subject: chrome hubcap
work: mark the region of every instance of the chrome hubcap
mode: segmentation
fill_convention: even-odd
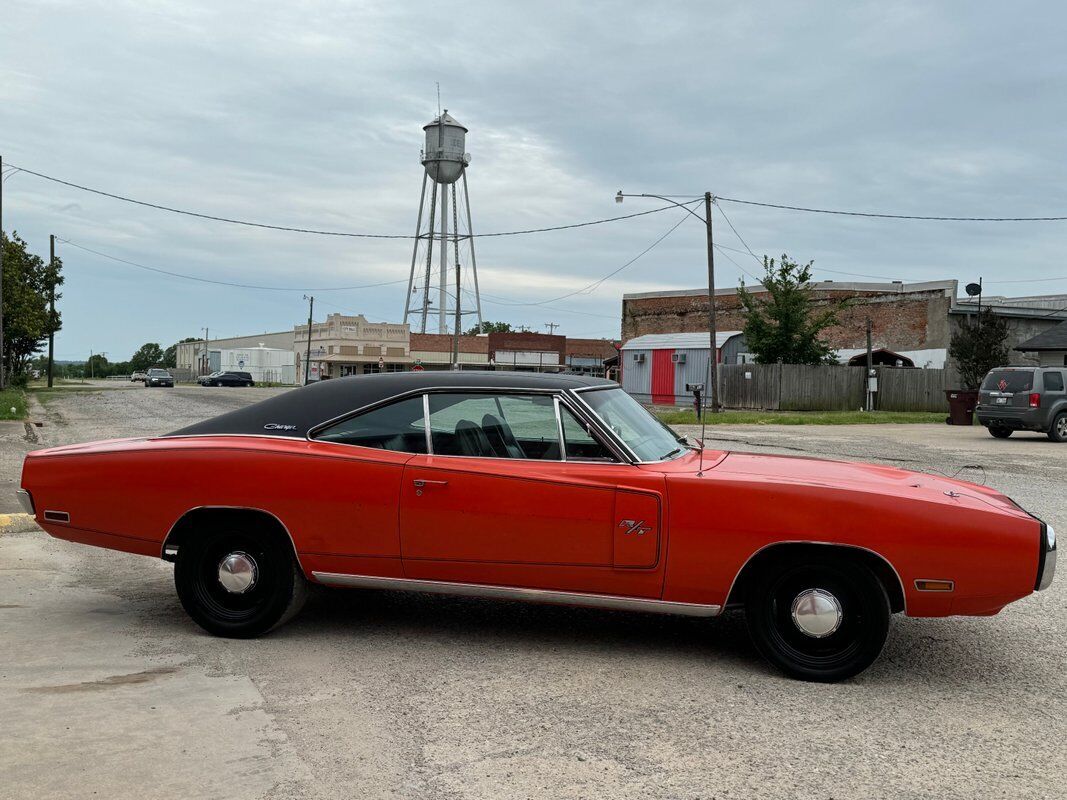
[[[843,615],[840,603],[834,595],[824,590],[814,588],[800,592],[792,603],[791,614],[794,624],[803,634],[815,638],[824,638],[834,633],[839,627],[842,621]]]
[[[228,592],[235,594],[245,593],[255,586],[258,576],[258,568],[254,559],[246,553],[238,551],[228,554],[219,562],[218,571],[218,580],[221,586]]]
[[[1060,436],[1067,436],[1067,417],[1062,417],[1057,420],[1056,424],[1057,432]]]

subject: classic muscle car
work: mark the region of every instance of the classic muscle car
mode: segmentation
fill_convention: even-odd
[[[787,674],[807,680],[833,681],[856,675],[879,656],[893,612],[918,617],[991,614],[1052,582],[1056,551],[1054,530],[993,489],[933,475],[870,464],[704,450],[678,437],[612,382],[578,376],[523,373],[422,372],[358,376],[310,385],[156,438],[106,441],[34,451],[25,460],[20,497],[42,528],[55,537],[170,560],[180,601],[193,619],[210,633],[234,638],[261,635],[297,613],[309,584],[434,592],[707,617],[740,607],[759,652]]]

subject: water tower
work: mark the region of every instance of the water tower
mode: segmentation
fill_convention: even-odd
[[[465,152],[465,136],[469,130],[448,114],[447,109],[425,127],[425,145],[420,158],[424,171],[417,226],[403,320],[406,324],[412,315],[419,315],[419,332],[426,333],[428,317],[432,311],[437,314],[437,332],[443,334],[462,329],[462,317],[476,314],[479,327],[482,321],[466,173],[471,156]],[[473,284],[472,302],[464,301],[463,274],[465,266],[469,266],[469,276]],[[436,291],[430,287],[436,272]],[[467,265],[461,259],[461,246],[465,253]],[[462,194],[462,210],[459,203]]]

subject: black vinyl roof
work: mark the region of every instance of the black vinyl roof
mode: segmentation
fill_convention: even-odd
[[[173,431],[165,436],[179,436],[224,434],[302,436],[317,425],[362,407],[413,391],[443,389],[528,389],[561,391],[593,386],[618,386],[613,381],[577,375],[519,372],[465,371],[425,371],[421,372],[384,373],[323,380],[240,409]]]

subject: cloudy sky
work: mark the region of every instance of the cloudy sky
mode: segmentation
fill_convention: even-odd
[[[437,113],[436,81],[445,107],[469,128],[470,190],[475,231],[492,232],[574,223],[657,207],[656,201],[613,202],[616,191],[697,195],[709,190],[726,197],[827,208],[951,216],[1067,215],[1065,11],[1048,2],[656,3],[218,2],[7,0],[0,37],[0,152],[5,162],[121,195],[203,213],[288,226],[409,235],[415,231],[423,125]],[[149,272],[61,243],[66,275],[57,358],[83,360],[91,349],[121,361],[146,340],[166,344],[209,328],[213,336],[285,329],[306,316],[305,290],[315,290],[317,311],[362,313],[372,320],[400,320],[405,284],[340,292],[322,289],[406,280],[411,242],[313,236],[226,225],[122,203],[19,173],[4,183],[4,223],[46,256],[49,233],[115,258],[213,280],[281,287],[283,292],[219,286]],[[753,251],[813,260],[821,280],[983,278],[997,294],[1067,293],[1066,222],[995,224],[886,221],[794,213],[722,202],[721,206]],[[535,235],[481,239],[477,246],[485,316],[541,329],[550,321],[571,336],[616,336],[623,292],[700,286],[705,279],[704,231],[689,220],[642,258],[594,290],[546,305],[542,302],[582,289],[627,262],[666,233],[682,216],[672,211],[599,226]],[[728,286],[758,266],[716,211],[717,260],[719,285]]]

